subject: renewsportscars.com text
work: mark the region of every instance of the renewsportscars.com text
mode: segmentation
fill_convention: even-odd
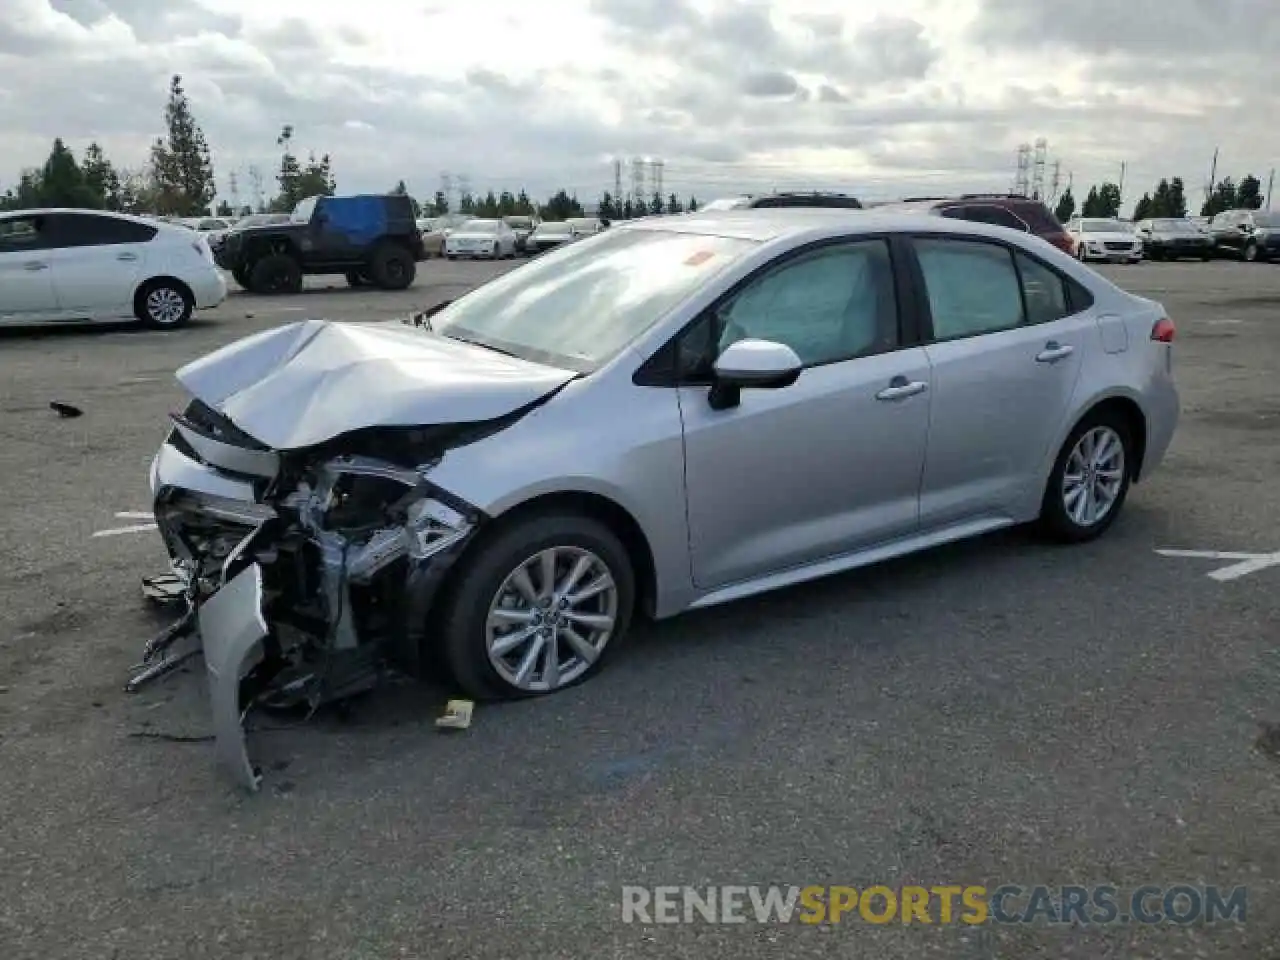
[[[850,921],[877,924],[1103,924],[1178,924],[1246,920],[1247,890],[1243,887],[1226,888],[1182,884],[1164,885],[1148,884],[1124,891],[1112,886],[1061,886],[1004,884],[994,888],[976,885],[902,886],[769,886],[657,887],[624,886],[622,892],[622,921],[643,924],[716,923],[777,923],[830,924]]]

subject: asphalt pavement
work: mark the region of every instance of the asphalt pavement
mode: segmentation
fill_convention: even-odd
[[[1280,759],[1258,744],[1261,722],[1280,722],[1280,563],[1233,578],[1209,577],[1235,560],[1161,555],[1157,549],[1266,554],[1280,547],[1280,267],[1222,262],[1102,267],[1128,289],[1163,301],[1178,327],[1176,359],[1184,419],[1163,468],[1132,492],[1122,519],[1099,543],[1052,548],[1016,531],[638,629],[603,674],[580,688],[540,701],[478,708],[469,731],[442,735],[433,725],[450,690],[404,683],[309,721],[257,716],[250,748],[267,773],[262,794],[243,796],[214,767],[199,664],[132,697],[120,689],[145,640],[165,622],[139,595],[139,577],[165,568],[159,539],[145,525],[147,466],[181,397],[171,371],[225,342],[292,319],[384,320],[453,296],[510,265],[434,262],[424,265],[413,289],[392,294],[314,282],[298,297],[261,298],[238,293],[183,331],[75,330],[0,332],[0,462],[5,500],[0,577],[0,956],[6,960],[77,958],[548,958],[873,957],[1159,958],[1280,957]],[[1206,925],[872,924],[854,916],[837,925],[624,924],[620,915],[623,885],[998,885],[1247,886],[1247,920]],[[50,401],[74,404],[84,415],[60,418]]]

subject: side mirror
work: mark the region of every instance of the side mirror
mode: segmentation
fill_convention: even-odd
[[[790,386],[796,382],[803,369],[803,363],[792,348],[782,343],[757,339],[746,339],[730,344],[714,363],[714,382],[708,399],[712,408],[719,411],[739,405],[741,389],[778,389]]]

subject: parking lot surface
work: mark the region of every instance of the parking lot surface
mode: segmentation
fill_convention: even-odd
[[[68,330],[0,333],[0,463],[6,495],[0,587],[0,958],[287,958],[878,957],[1157,958],[1280,957],[1280,764],[1258,725],[1280,721],[1280,564],[1226,580],[1208,576],[1235,561],[1159,554],[1157,549],[1254,553],[1280,552],[1280,268],[1219,262],[1101,268],[1129,290],[1163,301],[1176,325],[1183,421],[1163,468],[1132,492],[1123,517],[1099,543],[1053,548],[1015,531],[639,629],[598,679],[547,700],[478,708],[469,731],[445,735],[433,727],[450,690],[405,684],[304,722],[258,715],[249,746],[267,774],[259,796],[240,795],[214,768],[199,665],[130,697],[120,690],[145,640],[166,621],[140,598],[139,577],[165,569],[161,544],[145,525],[147,466],[181,397],[171,377],[175,367],[237,337],[294,319],[384,320],[449,297],[512,265],[429,262],[410,291],[390,294],[319,282],[297,297],[260,298],[238,293],[184,331]],[[853,916],[833,927],[622,923],[622,885],[984,885],[1248,886],[1247,921],[1201,925],[873,925]],[[76,405],[83,416],[59,418],[50,401]]]

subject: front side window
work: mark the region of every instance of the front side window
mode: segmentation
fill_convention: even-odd
[[[897,313],[891,262],[885,240],[866,240],[823,247],[775,266],[740,290],[715,311],[716,356],[732,343],[746,338],[780,342],[792,348],[806,366],[836,362],[890,349],[897,341]]]
[[[755,241],[661,230],[628,229],[598,233],[590,239],[566,245],[471,291],[431,318],[433,330],[445,336],[571,370],[590,372],[617,354],[722,271],[758,247]]]
[[[1018,274],[1010,251],[1003,246],[975,241],[947,239],[915,239],[914,245],[926,287],[935,340],[947,340],[1012,329],[1024,323],[1022,293]]]

